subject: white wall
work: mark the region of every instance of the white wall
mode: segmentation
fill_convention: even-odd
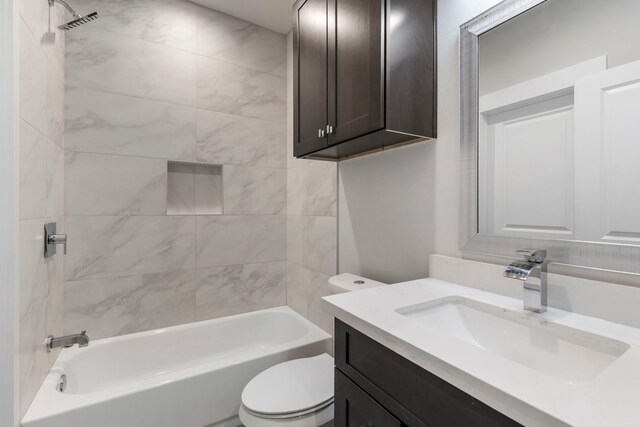
[[[636,0],[549,0],[539,6],[482,35],[479,43],[480,65],[480,93],[484,94],[603,55],[607,55],[610,68],[636,60],[640,57],[637,41],[640,40],[640,26],[637,21],[640,14],[640,3]]]
[[[348,271],[384,281],[392,282],[427,276],[428,252],[458,256],[459,157],[459,86],[458,55],[459,25],[498,3],[497,0],[452,0],[438,2],[438,139],[436,140],[347,161],[340,164],[339,207],[339,272]],[[385,197],[393,202],[384,204]],[[381,187],[377,188],[372,183],[378,183]]]
[[[434,250],[433,236],[435,187],[433,178],[435,145],[429,141],[342,162],[339,166],[339,251],[341,272],[354,272],[384,282],[397,282],[428,276],[428,254]]]

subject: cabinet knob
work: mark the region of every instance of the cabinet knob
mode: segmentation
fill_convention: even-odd
[[[326,131],[327,135],[331,135],[335,133],[334,131],[334,127],[331,125],[327,125],[326,127]]]
[[[318,137],[320,138],[324,138],[325,136],[325,130],[321,129],[319,129],[318,132]]]

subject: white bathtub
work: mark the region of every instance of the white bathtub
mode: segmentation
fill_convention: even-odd
[[[87,347],[63,349],[22,421],[22,427],[181,427],[234,426],[241,425],[237,417],[242,389],[256,374],[273,365],[291,359],[316,355],[331,351],[331,336],[286,306],[234,316],[95,341]],[[62,374],[66,374],[67,384],[64,392],[57,391],[57,387]]]

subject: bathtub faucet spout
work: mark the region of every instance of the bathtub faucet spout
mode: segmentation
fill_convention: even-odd
[[[54,348],[62,347],[67,348],[72,346],[77,343],[79,347],[84,347],[88,346],[90,339],[86,334],[86,330],[79,334],[69,335],[57,338],[50,334],[46,341],[47,351],[50,352]]]

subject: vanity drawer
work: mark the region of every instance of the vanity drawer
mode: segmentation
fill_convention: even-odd
[[[334,422],[336,427],[401,427],[403,424],[338,370],[336,368],[335,373],[335,385],[336,393]]]
[[[365,391],[403,423],[409,426],[487,426],[520,426],[516,422],[382,345],[353,328],[336,319],[335,326],[335,359],[336,367]]]

